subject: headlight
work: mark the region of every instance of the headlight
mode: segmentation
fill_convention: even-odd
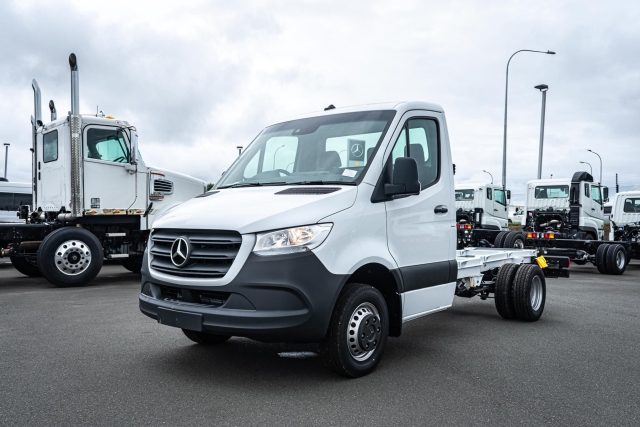
[[[258,234],[254,252],[258,255],[275,255],[302,252],[308,251],[317,247],[325,240],[332,228],[333,224],[317,224],[286,229],[270,232]]]

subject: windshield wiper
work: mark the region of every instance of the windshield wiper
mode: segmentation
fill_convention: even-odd
[[[259,186],[280,185],[285,185],[288,183],[282,182],[270,182],[266,183],[254,182],[240,182],[233,184],[220,187],[219,186],[220,189],[231,188],[248,187]]]
[[[356,185],[356,182],[350,181],[341,181],[333,180],[335,181],[325,180],[317,180],[315,181],[305,181],[289,183],[286,185]]]

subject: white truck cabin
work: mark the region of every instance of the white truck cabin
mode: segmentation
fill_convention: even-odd
[[[610,229],[609,240],[616,240],[614,227],[620,228],[630,224],[637,224],[640,228],[640,191],[627,191],[617,193],[612,201],[611,220],[611,225]]]
[[[474,224],[474,227],[497,230],[508,230],[508,209],[509,191],[505,192],[500,185],[494,184],[455,184],[455,202],[458,222],[465,223],[474,222],[474,214],[479,211],[481,220],[479,224]]]
[[[31,186],[29,183],[1,181],[0,179],[0,223],[10,223],[25,222],[18,217],[20,208],[20,206],[27,205],[32,206],[32,197]]]

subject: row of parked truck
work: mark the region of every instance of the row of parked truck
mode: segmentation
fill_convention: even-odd
[[[404,323],[451,307],[454,296],[493,298],[498,314],[507,320],[538,321],[545,307],[547,277],[568,277],[568,254],[555,255],[536,244],[557,232],[561,240],[588,236],[579,208],[587,209],[585,183],[594,184],[588,175],[571,182],[567,207],[556,205],[562,224],[551,218],[540,224],[542,209],[527,207],[529,234],[510,233],[503,218],[510,192],[492,185],[474,189],[473,200],[458,200],[445,114],[441,106],[423,102],[404,102],[325,110],[267,126],[237,159],[211,191],[206,192],[204,181],[146,165],[139,154],[137,129],[127,121],[79,113],[78,65],[74,54],[70,56],[72,110],[60,120],[51,101],[51,123],[42,122],[40,91],[34,80],[33,155],[33,205],[20,206],[21,223],[0,225],[0,255],[9,257],[16,268],[27,275],[41,275],[57,286],[83,285],[96,277],[104,259],[120,259],[129,270],[142,272],[139,310],[160,323],[181,329],[186,337],[199,344],[215,345],[237,335],[267,342],[318,342],[326,366],[343,375],[355,377],[370,373],[381,360],[388,337],[400,336]]]

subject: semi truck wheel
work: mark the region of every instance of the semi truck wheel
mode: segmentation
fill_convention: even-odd
[[[628,262],[628,257],[627,253],[625,249],[622,245],[618,244],[612,244],[608,249],[606,253],[606,266],[608,274],[615,275],[619,275],[623,274],[626,269]]]
[[[494,241],[494,247],[497,248],[501,248],[504,246],[502,246],[506,237],[509,233],[510,232],[504,231],[500,232],[500,234],[499,232]]]
[[[35,263],[24,257],[17,257],[11,256],[10,260],[14,268],[20,273],[29,277],[38,277],[42,276],[36,261]]]
[[[57,287],[82,286],[92,281],[100,271],[103,263],[103,251],[99,240],[91,233],[85,229],[74,227],[65,227],[50,233],[43,241],[38,251],[38,266],[44,277]]]
[[[381,359],[386,345],[389,327],[389,319],[387,306],[384,298],[378,290],[368,285],[362,284],[349,284],[339,297],[332,315],[327,336],[320,342],[320,352],[326,366],[341,375],[349,377],[360,377],[373,371]]]
[[[496,278],[494,298],[496,309],[501,317],[505,319],[515,319],[518,317],[513,304],[512,289],[515,277],[520,265],[511,263],[510,264],[506,264],[501,267]]]
[[[517,316],[520,320],[532,322],[538,320],[541,316],[544,310],[546,295],[546,283],[544,274],[540,267],[534,264],[527,264],[519,266],[514,282],[512,292],[514,306]]]
[[[208,333],[182,329],[183,332],[187,338],[196,343],[205,345],[220,344],[229,340],[231,336],[212,334]]]
[[[141,272],[142,265],[143,259],[141,258],[135,257],[131,257],[129,258],[125,258],[122,262],[123,267],[131,272],[138,274],[142,273]]]
[[[508,232],[503,241],[502,246],[504,248],[509,248],[524,249],[525,245],[524,246],[525,238],[524,233],[516,232]]]
[[[610,246],[609,244],[602,244],[597,248],[596,255],[596,266],[598,270],[601,274],[608,274],[608,271],[606,261],[606,256]]]

